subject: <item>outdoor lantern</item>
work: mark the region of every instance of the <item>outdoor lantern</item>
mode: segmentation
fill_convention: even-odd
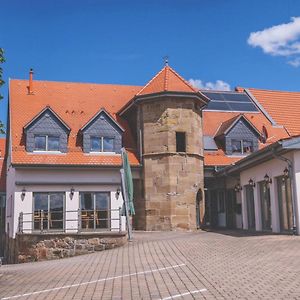
[[[26,191],[25,186],[22,190],[21,197],[22,201],[24,201],[26,193]]]
[[[272,177],[271,179],[267,173],[264,177],[265,184],[268,185],[266,184],[271,184],[272,182]]]
[[[72,200],[74,195],[75,189],[73,187],[72,187],[70,191],[70,197]]]
[[[118,201],[120,194],[121,190],[120,189],[118,186],[116,193],[116,198]]]
[[[248,182],[251,187],[255,187],[256,184],[255,183],[251,177]]]
[[[242,190],[242,186],[238,183],[239,184],[236,184],[234,188],[235,192],[240,192]]]
[[[286,167],[283,172],[283,180],[287,180],[285,179],[289,178],[289,171],[287,167]]]

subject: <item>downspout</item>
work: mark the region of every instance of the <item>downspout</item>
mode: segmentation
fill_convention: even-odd
[[[273,156],[278,159],[287,163],[290,176],[292,188],[292,207],[293,225],[293,235],[296,235],[297,233],[296,218],[296,183],[294,169],[293,162],[289,159],[276,153],[276,151],[277,150],[273,149]]]

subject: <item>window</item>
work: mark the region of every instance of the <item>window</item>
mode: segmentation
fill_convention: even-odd
[[[232,154],[245,154],[253,152],[253,141],[247,140],[237,140],[233,139],[232,141],[231,139],[232,150]]]
[[[91,136],[91,145],[90,150],[93,152],[114,152],[114,138],[108,137],[97,137],[93,136],[92,138]]]
[[[186,133],[184,132],[176,132],[176,152],[186,152]]]
[[[225,198],[224,191],[218,191],[218,213],[224,213],[225,211]]]
[[[95,192],[97,193],[89,192],[81,193],[81,202],[80,200],[81,208],[81,225],[82,229],[91,230],[109,228],[109,219],[110,213],[109,215],[110,203],[110,192]]]
[[[272,228],[272,223],[271,206],[270,189],[269,185],[266,185],[264,181],[258,183],[259,187],[260,199],[261,205],[261,209],[262,229],[265,230],[271,230]]]
[[[34,150],[37,151],[59,151],[59,138],[58,136],[46,135],[38,135],[34,136]]]
[[[34,230],[46,231],[53,230],[64,230],[64,193],[60,192],[56,193],[42,193],[38,192],[33,194],[34,198],[34,215],[33,213]]]

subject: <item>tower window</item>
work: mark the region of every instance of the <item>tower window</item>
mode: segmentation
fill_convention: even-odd
[[[176,132],[176,152],[186,152],[186,133],[184,132]]]

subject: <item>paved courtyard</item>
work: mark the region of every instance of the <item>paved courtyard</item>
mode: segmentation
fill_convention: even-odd
[[[300,237],[267,235],[255,236],[244,235],[232,232],[202,232],[195,233],[167,232],[159,233],[135,233],[135,241],[121,248],[61,260],[13,265],[5,265],[0,268],[0,299],[7,299],[147,299],[300,299]]]

